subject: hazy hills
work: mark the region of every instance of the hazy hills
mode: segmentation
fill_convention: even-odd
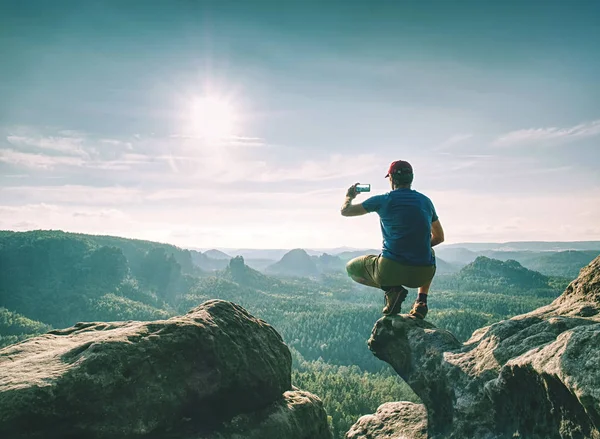
[[[580,269],[588,264],[596,257],[600,254],[600,250],[586,250],[536,251],[526,250],[522,251],[512,250],[500,251],[502,250],[485,250],[476,252],[462,247],[453,247],[447,248],[443,247],[436,251],[438,262],[442,259],[459,268],[474,261],[477,257],[482,256],[503,261],[512,260],[517,261],[525,267],[542,273],[551,276],[559,276],[571,278],[577,277]]]
[[[53,233],[55,237],[60,236],[76,237],[98,246],[113,246],[120,249],[125,257],[132,262],[134,271],[138,268],[141,256],[151,248],[159,248],[172,255],[174,259],[181,267],[182,273],[200,275],[225,270],[233,256],[243,256],[246,265],[263,273],[290,277],[315,277],[325,273],[344,273],[345,263],[355,257],[367,254],[380,254],[380,249],[354,249],[346,247],[319,250],[311,249],[228,249],[210,249],[203,252],[195,249],[183,249],[173,245],[125,238],[67,233],[59,231],[52,232],[24,232],[30,235],[37,233]],[[524,267],[546,275],[573,278],[577,276],[580,269],[600,254],[600,241],[583,241],[579,242],[519,242],[497,243],[464,243],[436,246],[437,274],[454,274],[480,256],[505,261],[510,259],[517,261]],[[0,238],[8,238],[22,234],[9,231],[0,231]]]
[[[517,261],[526,268],[537,271],[549,276],[576,277],[580,270],[600,254],[600,241],[586,241],[584,242],[522,242],[500,243],[471,243],[444,245],[435,248],[438,274],[446,274],[455,273],[481,256],[504,261],[509,260]],[[231,254],[243,256],[247,265],[262,272],[286,276],[315,276],[319,273],[343,271],[346,262],[353,258],[367,254],[380,254],[380,249],[353,249],[339,248],[321,252],[309,249],[298,249],[292,250],[276,249],[266,250],[258,249],[232,250]],[[209,250],[203,253],[196,252],[195,261],[204,270],[211,271],[223,269],[230,255],[219,250]],[[302,250],[302,254],[297,251]]]
[[[266,273],[288,276],[311,277],[315,277],[319,275],[320,271],[317,267],[316,261],[312,259],[304,249],[294,249],[285,254],[279,261],[266,268]]]
[[[221,251],[214,249],[212,249],[205,252],[203,254],[212,259],[223,260],[229,260],[233,257]]]
[[[436,278],[434,282],[437,288],[461,291],[484,291],[498,293],[510,292],[538,296],[554,296],[557,292],[565,287],[568,282],[566,278],[555,279],[525,267],[515,260],[510,260],[503,261],[482,256],[478,256],[474,261],[464,267],[457,273]]]
[[[452,262],[454,259],[445,256],[450,249],[464,249],[476,255],[480,252],[500,251],[505,252],[511,251],[522,252],[553,252],[574,250],[579,251],[600,251],[600,241],[547,242],[543,241],[491,243],[466,243],[444,244],[436,247],[436,251],[445,260]],[[245,260],[252,259],[268,259],[276,261],[281,259],[291,249],[244,249],[218,248],[219,253],[224,253],[231,256],[242,256]],[[377,254],[381,251],[379,247],[368,249],[364,249],[344,247],[319,249],[309,248],[303,248],[311,256],[318,256],[324,253],[339,256],[343,261],[365,254]],[[473,261],[475,257],[462,261],[466,264]],[[211,252],[215,249],[210,249],[202,253]],[[193,250],[202,250],[195,247]]]
[[[296,299],[323,291],[331,298],[346,301],[372,299],[372,291],[361,292],[362,287],[348,280],[344,269],[347,258],[370,251],[344,251],[337,255],[329,254],[312,255],[302,249],[289,250],[278,260],[262,259],[262,269],[258,270],[242,257],[229,258],[225,252],[189,250],[166,244],[121,238],[67,233],[58,231],[35,231],[31,232],[0,232],[0,335],[12,342],[28,333],[41,332],[49,325],[56,327],[67,326],[77,321],[98,320],[160,319],[191,307],[211,297],[237,301],[245,301],[268,312],[273,301],[284,297]],[[463,267],[438,258],[438,275],[433,283],[435,291],[522,293],[531,297],[547,297],[555,295],[562,282],[528,268],[516,261],[504,261],[481,256]],[[560,267],[571,261],[570,269],[578,269],[594,252],[545,252],[538,259],[534,252],[525,253],[531,262],[544,267]],[[513,251],[501,254],[514,256]],[[462,249],[459,254],[469,254]]]
[[[328,383],[340,383],[339,399],[321,391],[331,401],[346,401],[351,408],[372,392],[372,388],[358,387],[339,380],[333,367],[344,366],[344,378],[348,375],[347,366],[356,367],[358,380],[364,382],[364,371],[380,374],[381,365],[366,348],[364,341],[372,329],[373,322],[381,316],[382,292],[359,285],[345,276],[344,265],[350,257],[379,251],[343,249],[338,253],[314,253],[301,249],[282,252],[280,259],[240,258],[230,252],[189,250],[170,245],[146,241],[48,231],[20,232],[0,232],[0,347],[55,327],[69,326],[79,321],[158,320],[183,313],[209,299],[216,298],[235,302],[274,326],[291,348],[298,367],[310,372],[313,368],[308,362],[316,361],[314,370],[334,376]],[[492,323],[506,316],[529,311],[546,304],[560,293],[553,279],[523,267],[519,263],[477,258],[479,252],[473,252],[476,258],[468,264],[455,264],[438,257],[438,274],[430,303],[431,311],[428,317],[433,324],[451,331],[462,341],[470,337],[473,330]],[[348,431],[340,419],[356,419],[360,414],[334,402],[327,406],[339,431]],[[553,265],[564,254],[545,252]],[[566,256],[574,259],[584,254],[577,252]],[[390,381],[376,386],[389,389]],[[454,285],[442,290],[444,282]],[[251,265],[259,260],[263,268]],[[301,376],[308,381],[312,372]],[[550,263],[542,257],[541,264]]]
[[[475,252],[490,251],[536,251],[542,252],[555,251],[578,250],[582,251],[589,250],[600,250],[600,241],[566,241],[562,242],[556,241],[519,241],[515,242],[495,243],[467,243],[445,244],[439,249],[462,248]]]

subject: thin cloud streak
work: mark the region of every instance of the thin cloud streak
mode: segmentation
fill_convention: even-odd
[[[145,189],[139,188],[113,186],[109,187],[98,187],[78,185],[58,185],[56,186],[17,186],[0,188],[0,192],[5,202],[14,201],[31,204],[40,203],[46,203],[62,205],[77,205],[110,207],[137,206],[155,208],[158,204],[173,201],[180,203],[185,200],[185,205],[209,207],[214,206],[242,206],[252,204],[256,207],[260,204],[269,205],[272,209],[289,208],[300,204],[306,209],[318,207],[337,206],[345,189],[340,188],[293,192],[289,191],[249,191],[241,192],[235,188],[223,189],[216,191],[208,191],[198,188]]]
[[[592,137],[600,134],[600,119],[590,122],[582,123],[572,127],[564,128],[553,127],[524,129],[510,132],[498,138],[492,142],[492,146],[499,147],[509,147],[530,144],[538,144],[544,142],[552,144],[556,142],[577,140],[578,139]]]
[[[263,149],[272,146],[260,137],[237,136],[215,143],[205,142],[192,136],[174,135],[163,138],[129,141],[105,138],[95,139],[78,132],[78,137],[40,136],[36,135],[18,136],[11,135],[6,138],[20,148],[0,150],[0,160],[18,168],[33,168],[50,170],[58,168],[69,173],[73,178],[81,178],[78,174],[87,169],[110,171],[116,173],[133,172],[142,180],[177,176],[178,179],[197,182],[232,183],[241,182],[272,183],[290,181],[317,182],[356,175],[356,164],[360,162],[360,169],[362,173],[376,169],[378,158],[371,153],[348,157],[341,154],[331,154],[319,159],[292,161],[293,166],[282,166],[266,158]],[[31,146],[37,147],[40,151],[31,151]],[[145,165],[154,165],[151,169]],[[36,132],[30,128],[28,132]]]
[[[2,149],[0,152],[0,162],[2,162],[20,167],[29,168],[52,169],[58,166],[72,166],[79,167],[85,165],[85,160],[79,157],[67,156],[52,156],[39,153],[26,153],[10,149]]]
[[[52,136],[44,137],[35,137],[10,135],[5,138],[10,144],[16,147],[30,146],[38,149],[55,151],[70,155],[85,156],[87,155],[82,146],[84,139],[80,137],[56,137]]]
[[[81,156],[59,155],[49,155],[41,153],[22,152],[11,149],[2,149],[0,152],[0,161],[18,167],[50,170],[59,167],[82,168],[106,170],[117,170],[124,171],[133,169],[135,165],[146,164],[152,163],[152,160],[142,155],[132,154],[124,155],[122,159],[116,160],[110,160],[92,159]]]
[[[236,136],[232,136],[221,139],[209,141],[203,136],[197,136],[181,134],[174,134],[169,136],[169,138],[176,139],[180,139],[193,140],[201,142],[208,146],[218,147],[219,146],[236,146],[259,147],[265,147],[269,146],[263,138],[258,137]]]
[[[457,134],[447,139],[441,143],[437,146],[433,148],[433,151],[444,151],[453,148],[453,147],[462,143],[469,139],[473,138],[473,134]]]

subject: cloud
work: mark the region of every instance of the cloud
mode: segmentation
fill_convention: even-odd
[[[85,218],[86,220],[90,219],[105,220],[126,220],[129,218],[126,214],[121,211],[117,209],[102,209],[100,210],[97,209],[93,210],[79,210],[72,213],[73,218]]]
[[[61,130],[55,135],[39,134],[38,130],[31,128],[21,127],[14,130],[19,133],[6,135],[6,140],[11,147],[0,149],[0,161],[17,167],[39,169],[53,169],[58,167],[91,168],[103,170],[123,171],[130,170],[137,165],[152,162],[151,158],[145,155],[133,152],[133,143],[128,141],[104,138],[96,139],[84,133],[71,130]]]
[[[195,187],[164,189],[147,189],[120,187],[96,187],[77,185],[59,185],[57,186],[20,186],[0,188],[3,200],[7,203],[31,204],[42,203],[66,207],[77,206],[104,208],[114,208],[127,209],[131,208],[164,210],[167,205],[171,210],[180,212],[184,210],[193,212],[192,216],[196,216],[196,209],[201,209],[206,213],[226,215],[236,218],[241,210],[251,208],[263,215],[266,208],[271,213],[297,215],[297,210],[308,212],[315,209],[337,211],[346,188],[331,188],[316,190],[302,190],[296,191],[279,189],[278,191],[261,191],[248,188],[244,191],[231,187],[218,190],[207,190],[202,187]]]
[[[112,146],[115,146],[124,149],[128,150],[132,150],[133,148],[132,143],[119,140],[111,139],[102,139],[101,138],[100,143]]]
[[[121,139],[101,138],[83,132],[72,130],[54,130],[31,127],[15,127],[7,131],[6,140],[13,148],[20,151],[54,155],[80,156],[86,158],[114,158],[122,154],[130,153],[133,149],[133,142]]]
[[[54,156],[37,153],[28,153],[16,151],[12,149],[2,149],[0,152],[0,162],[22,167],[29,168],[51,169],[60,166],[82,166],[85,162],[82,158],[70,156]]]
[[[492,142],[492,146],[501,147],[509,147],[529,144],[554,143],[568,141],[595,136],[600,134],[600,120],[582,123],[572,127],[564,128],[553,127],[524,129],[510,132],[498,138]]]
[[[168,136],[173,139],[180,139],[193,140],[209,146],[217,146],[221,147],[226,146],[260,147],[264,147],[269,146],[264,139],[259,137],[237,136],[230,136],[225,138],[214,140],[208,140],[204,137],[198,136],[179,134],[175,134]]]
[[[214,247],[219,246],[240,247],[297,247],[303,245],[324,243],[320,247],[327,247],[331,243],[360,239],[366,247],[377,245],[380,241],[378,220],[375,215],[366,216],[350,221],[339,214],[340,196],[336,197],[335,202],[317,206],[307,197],[288,200],[289,194],[282,193],[272,197],[267,195],[268,201],[260,204],[240,205],[229,203],[218,206],[197,206],[190,203],[181,203],[171,208],[162,208],[149,210],[147,206],[124,205],[119,207],[71,206],[43,203],[31,203],[18,206],[0,206],[0,229],[18,230],[55,229],[81,233],[106,234],[173,243],[188,247]],[[276,199],[284,201],[287,206],[280,206]],[[238,199],[243,199],[245,194],[237,194]],[[365,231],[357,235],[356,230]]]
[[[360,173],[366,173],[375,170],[379,165],[379,161],[375,155],[371,154],[349,155],[333,154],[324,160],[319,161],[313,160],[309,160],[299,163],[299,165],[286,168],[277,167],[276,169],[271,167],[263,168],[261,172],[252,174],[247,176],[247,179],[265,182],[271,182],[291,180],[314,181],[320,181],[355,176],[357,172],[357,166],[360,166]]]
[[[51,230],[61,230],[84,233],[103,234],[114,234],[120,236],[134,236],[136,228],[140,228],[140,223],[133,222],[128,214],[118,209],[113,209],[86,207],[68,207],[46,203],[26,204],[18,206],[0,206],[0,230],[17,230],[21,231],[38,229]],[[145,227],[150,226],[146,223]]]
[[[600,188],[574,193],[568,191],[539,194],[498,193],[493,196],[465,191],[428,191],[427,194],[433,202],[445,230],[447,243],[466,242],[490,242],[550,240],[554,241],[577,240],[591,240],[600,238],[598,234],[588,234],[584,231],[596,225],[595,219],[600,215],[600,205],[596,201],[600,196]]]
[[[273,146],[257,138],[245,138],[237,137],[235,141],[212,143],[207,143],[191,137],[178,136],[174,139],[171,135],[170,142],[159,142],[160,149],[151,144],[148,149],[156,151],[154,158],[165,162],[174,174],[185,176],[197,181],[207,181],[219,183],[252,182],[271,183],[289,181],[320,181],[356,175],[359,167],[361,173],[368,172],[380,164],[378,158],[372,154],[349,155],[331,154],[307,160],[303,157],[307,154],[300,149],[286,148],[284,163],[271,159],[265,149]],[[180,142],[173,141],[181,138]]]
[[[177,202],[166,206],[158,202],[162,197],[152,203],[127,203],[127,192],[118,206],[102,205],[67,205],[52,201],[45,203],[26,201],[20,206],[0,206],[0,229],[24,230],[39,229],[60,229],[85,233],[108,234],[169,242],[188,247],[307,247],[332,247],[343,245],[358,247],[378,247],[381,239],[378,217],[374,214],[350,219],[339,216],[339,209],[343,196],[339,190],[315,191],[291,194],[283,191],[278,193],[240,193],[232,190],[226,193],[205,193],[198,191],[186,202]],[[595,221],[600,214],[600,205],[594,202],[600,195],[597,189],[582,193],[550,193],[542,196],[502,193],[492,196],[462,191],[428,191],[446,231],[447,242],[539,240],[587,240],[600,238],[600,232]],[[103,198],[109,202],[112,193],[106,188]],[[81,190],[79,201],[85,200],[85,191]],[[206,197],[210,198],[207,203],[195,202]],[[153,191],[142,195],[147,199]]]
[[[151,164],[153,160],[143,155],[137,154],[126,154],[115,160],[104,160],[95,158],[70,156],[71,155],[49,155],[42,153],[23,152],[12,149],[0,149],[0,161],[14,166],[23,168],[52,169],[59,167],[70,167],[107,170],[123,171],[130,170],[137,165],[144,164]]]
[[[374,154],[365,154],[349,156],[341,154],[314,154],[314,158],[306,159],[301,148],[287,148],[284,160],[281,147],[275,148],[260,137],[236,136],[217,141],[210,141],[180,134],[160,137],[118,139],[98,138],[76,131],[64,131],[42,135],[35,129],[20,128],[17,133],[6,136],[12,148],[0,150],[0,161],[21,168],[52,170],[59,168],[74,182],[83,182],[90,178],[90,170],[98,170],[93,175],[96,180],[103,180],[109,184],[134,180],[157,183],[166,179],[171,183],[179,185],[193,183],[228,184],[240,182],[257,183],[272,183],[290,181],[316,182],[357,175],[357,163],[362,174],[376,168],[378,161]],[[174,197],[174,193],[169,193],[168,198]],[[100,171],[111,171],[104,175]]]
[[[472,138],[474,134],[457,134],[445,140],[434,148],[434,151],[441,151],[445,150],[450,149],[455,146],[462,143],[467,140]]]
[[[5,138],[11,145],[19,148],[25,146],[33,147],[38,149],[55,151],[65,154],[79,156],[86,156],[87,154],[83,147],[84,138],[80,137],[58,137],[50,136],[46,137],[38,136],[22,136],[10,135]]]
[[[148,194],[145,198],[151,201],[178,200],[187,199],[193,198],[201,191],[193,189],[188,189],[178,188],[176,189],[169,189],[156,191]]]
[[[18,200],[22,203],[32,203],[43,202],[51,204],[70,205],[74,204],[78,205],[109,206],[128,205],[139,204],[142,200],[144,195],[141,189],[120,187],[97,187],[78,185],[62,185],[58,186],[18,186],[2,188],[3,198],[8,199]]]

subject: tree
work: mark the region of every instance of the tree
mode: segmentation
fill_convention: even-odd
[[[168,255],[163,247],[157,247],[148,251],[143,260],[140,269],[140,276],[142,281],[149,286],[154,288],[160,296],[164,298],[175,292],[178,282],[181,277],[181,267],[172,254]]]
[[[129,271],[128,263],[121,249],[114,247],[103,246],[93,251],[86,259],[84,263],[85,269],[88,274],[88,281],[105,289],[112,289],[118,286],[125,278]]]

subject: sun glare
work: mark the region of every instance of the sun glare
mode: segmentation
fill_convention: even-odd
[[[196,135],[209,140],[216,140],[229,138],[236,134],[236,125],[238,121],[238,115],[232,103],[224,99],[212,96],[205,96],[197,98],[192,102],[190,115],[192,128]]]

